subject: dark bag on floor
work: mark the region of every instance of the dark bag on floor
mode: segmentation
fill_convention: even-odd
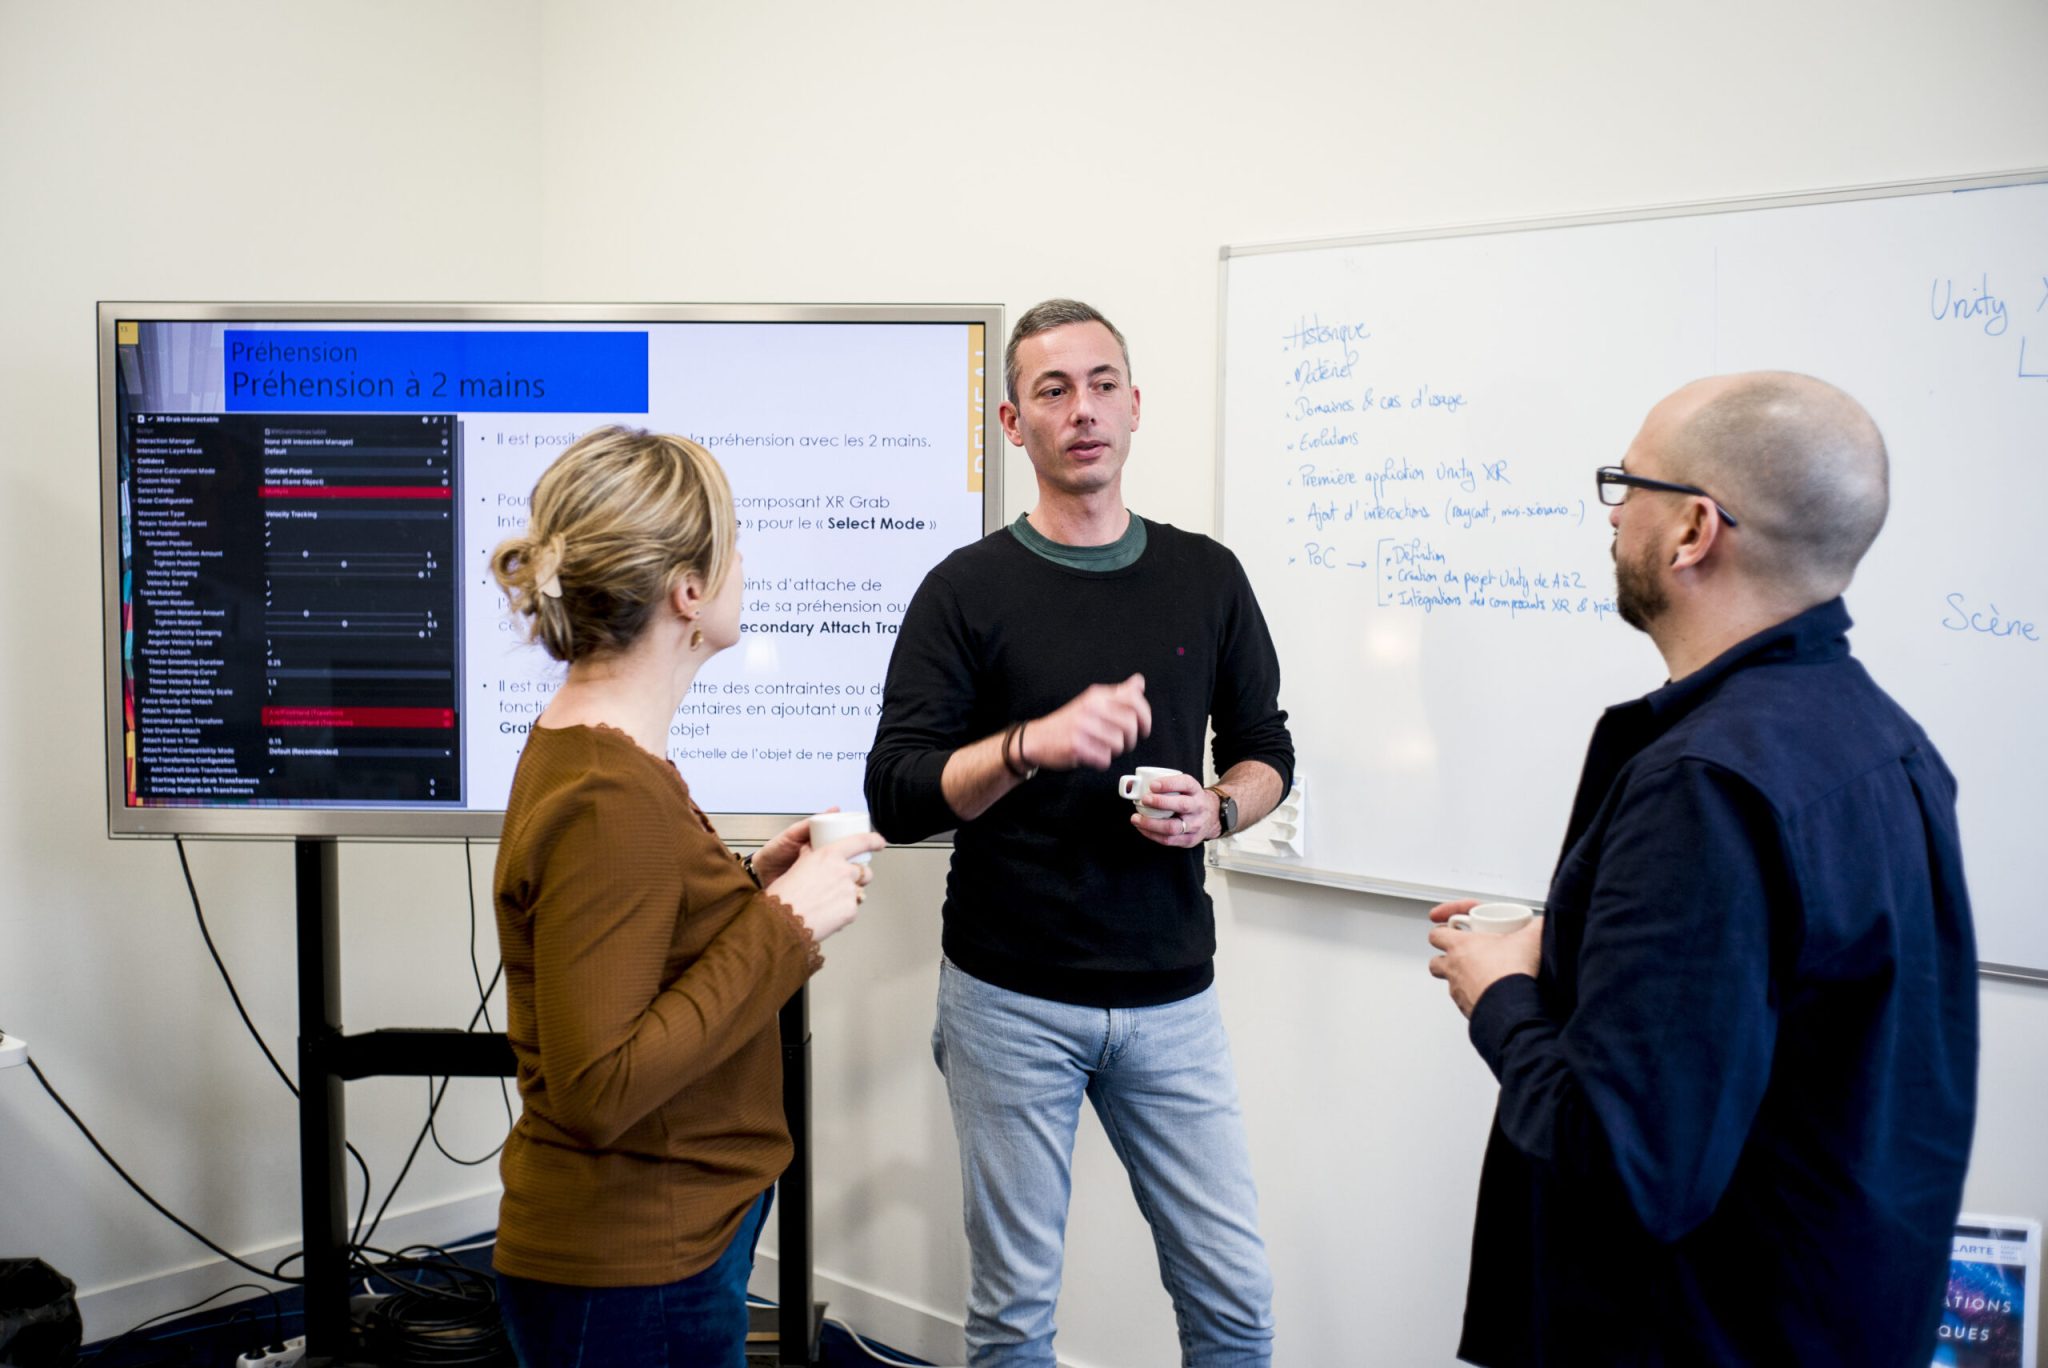
[[[0,1259],[0,1368],[67,1368],[76,1363],[82,1340],[82,1318],[75,1300],[74,1282],[38,1258]]]

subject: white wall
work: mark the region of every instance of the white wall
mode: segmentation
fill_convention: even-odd
[[[289,1101],[239,1034],[192,931],[169,848],[103,839],[90,302],[110,297],[998,300],[1015,312],[1055,292],[1092,299],[1125,327],[1148,403],[1126,490],[1143,512],[1201,530],[1213,525],[1215,262],[1223,245],[2048,165],[2048,12],[2032,0],[1688,6],[1609,3],[1136,3],[1046,10],[904,0],[869,6],[582,3],[189,7],[182,25],[142,3],[67,12],[0,0],[0,253],[11,289],[0,337],[0,399],[7,404],[0,570],[10,663],[0,674],[0,770],[21,793],[1,820],[0,1014],[109,1142],[174,1208],[240,1248],[287,1240],[295,1217]],[[1424,965],[1416,907],[1235,875],[1218,879],[1221,972],[1277,1276],[1281,1364],[1446,1363],[1455,1340],[1471,1208],[1492,1089]],[[910,851],[883,856],[884,887],[817,983],[819,1267],[840,1301],[907,1347],[945,1352],[964,1292],[953,1140],[927,1047],[943,857]],[[185,1266],[197,1250],[123,1191],[18,1070],[0,1077],[0,1247],[38,1250],[95,1292]],[[353,846],[343,860],[349,1026],[459,1023],[469,995],[459,849]],[[1075,1365],[1152,1365],[1176,1359],[1148,1240],[1093,1121],[1081,1144],[1061,1347]],[[1969,1206],[2018,1215],[2048,1212],[2039,1136],[2048,1126],[2048,991],[1986,983],[1983,1110]],[[266,1031],[283,1044],[292,1026],[285,850],[218,844],[193,855],[220,941]],[[386,1182],[423,1111],[415,1082],[352,1085],[357,1141]],[[444,1237],[470,1229],[492,1175],[432,1161],[400,1200],[441,1205],[418,1220]],[[171,1305],[168,1280],[93,1299],[101,1333]],[[454,1127],[480,1153],[504,1118],[472,1083]],[[1012,512],[1029,501],[1021,460],[1005,484]]]
[[[538,7],[481,1],[280,6],[266,3],[48,5],[0,2],[0,481],[0,783],[0,1025],[28,1039],[43,1071],[136,1177],[182,1217],[237,1251],[297,1243],[296,1108],[236,1019],[198,936],[171,845],[106,839],[93,305],[97,299],[430,299],[528,297],[539,288]],[[232,1281],[216,1271],[144,1283],[213,1258],[134,1197],[71,1128],[24,1068],[0,1073],[0,1251],[40,1253],[90,1295],[88,1334],[108,1334]],[[472,1004],[461,847],[352,847],[343,854],[345,1019],[352,1025],[462,1025]],[[294,1073],[295,998],[290,847],[198,843],[190,856],[215,937],[255,1020]],[[377,1175],[380,1201],[426,1113],[421,1080],[380,1080],[349,1087],[354,1139]],[[486,1153],[506,1126],[494,1084],[458,1084],[445,1142],[458,1154]],[[457,1169],[428,1150],[392,1211],[494,1189],[495,1169]],[[494,1203],[451,1211],[473,1231],[495,1222]],[[486,896],[491,850],[478,858]]]

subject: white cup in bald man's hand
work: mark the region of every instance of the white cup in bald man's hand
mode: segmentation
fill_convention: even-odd
[[[1451,916],[1446,923],[1455,929],[1493,935],[1511,934],[1530,924],[1535,915],[1533,909],[1525,905],[1509,902],[1487,902],[1476,904],[1465,912]]]
[[[872,829],[869,813],[863,810],[850,812],[834,811],[815,814],[809,818],[809,834],[812,847],[817,849],[847,837],[867,832]],[[864,852],[850,858],[854,863],[867,864],[871,862],[871,852]]]
[[[1163,819],[1176,816],[1174,811],[1147,805],[1151,790],[1159,780],[1177,776],[1183,772],[1168,767],[1140,766],[1133,772],[1120,777],[1118,787],[1119,796],[1136,804],[1138,813],[1145,818]]]

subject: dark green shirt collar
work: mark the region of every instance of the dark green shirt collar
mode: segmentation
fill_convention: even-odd
[[[1071,546],[1053,541],[1036,530],[1028,521],[1028,514],[1021,514],[1008,528],[1026,549],[1065,568],[1087,571],[1102,572],[1121,570],[1135,563],[1147,548],[1146,522],[1133,512],[1124,533],[1115,541],[1101,546]]]

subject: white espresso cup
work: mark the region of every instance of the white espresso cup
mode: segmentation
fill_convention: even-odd
[[[1134,773],[1122,775],[1118,783],[1118,795],[1137,804],[1139,814],[1149,818],[1162,819],[1176,815],[1171,810],[1148,806],[1145,801],[1150,795],[1152,787],[1161,779],[1177,776],[1183,772],[1168,767],[1139,766]]]
[[[1454,915],[1448,919],[1448,924],[1456,929],[1484,934],[1503,935],[1518,931],[1531,922],[1535,914],[1529,906],[1508,902],[1487,902],[1477,904],[1465,913]]]
[[[808,820],[811,846],[818,848],[853,835],[867,832],[872,829],[869,813],[865,810],[824,812],[812,815]],[[852,862],[866,864],[871,861],[872,852],[864,852],[852,857]]]

